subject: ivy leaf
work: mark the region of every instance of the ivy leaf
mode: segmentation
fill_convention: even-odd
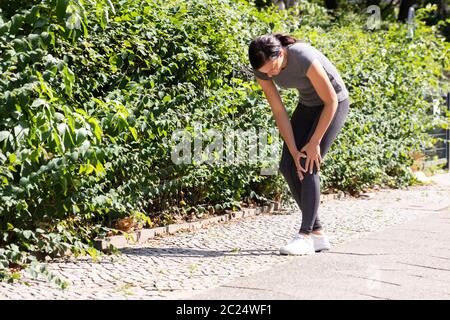
[[[9,135],[10,137],[10,132],[8,131],[0,131],[0,142],[2,142],[4,140],[8,139]]]
[[[137,132],[135,128],[133,127],[129,127],[129,129],[135,141],[139,140],[138,139]]]
[[[101,142],[102,137],[103,133],[101,128],[97,119],[91,117],[91,118],[88,119],[88,121],[91,125],[93,127],[94,133],[94,134],[99,142]]]
[[[24,232],[22,233],[25,238],[26,239],[30,239],[33,234],[34,233],[30,230],[24,230],[26,231],[22,231]]]
[[[64,19],[66,15],[66,11],[69,1],[70,0],[57,0],[56,5],[56,13],[57,17],[60,21],[64,20]]]

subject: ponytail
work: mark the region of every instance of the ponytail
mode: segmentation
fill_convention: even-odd
[[[277,33],[273,33],[273,36],[279,40],[282,46],[287,46],[294,43],[299,42],[299,40],[298,40],[292,36],[288,35],[289,34]]]

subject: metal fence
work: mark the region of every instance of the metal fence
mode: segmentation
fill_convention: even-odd
[[[444,169],[449,169],[450,158],[450,154],[449,149],[450,145],[449,141],[450,137],[450,128],[436,128],[429,133],[435,138],[446,139],[444,140],[439,140],[432,148],[428,148],[423,151],[426,157],[424,163],[424,167],[443,165]],[[443,102],[446,106],[446,108],[450,113],[450,92],[441,96]],[[440,107],[439,111],[443,110]]]

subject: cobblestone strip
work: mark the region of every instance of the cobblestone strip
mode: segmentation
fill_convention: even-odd
[[[215,225],[193,232],[182,233],[151,239],[145,244],[123,249],[121,256],[109,256],[98,262],[94,262],[88,258],[60,261],[47,264],[51,271],[69,281],[69,289],[62,290],[51,284],[25,277],[31,285],[0,283],[0,299],[148,299],[177,298],[196,290],[202,290],[221,285],[235,278],[263,270],[297,257],[279,255],[278,248],[290,239],[299,228],[301,223],[301,214],[297,209],[290,214],[278,215],[259,215]],[[430,185],[391,190],[383,189],[364,199],[345,198],[324,201],[319,208],[319,214],[333,245],[409,220],[432,214],[438,210],[450,206],[450,186]]]

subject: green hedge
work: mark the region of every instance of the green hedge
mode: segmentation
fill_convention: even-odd
[[[197,121],[222,132],[231,129],[274,128],[275,124],[269,108],[250,71],[247,59],[247,45],[257,35],[274,31],[290,32],[310,41],[336,63],[348,85],[353,103],[349,121],[324,163],[322,189],[341,189],[355,192],[373,184],[408,185],[412,177],[407,169],[411,162],[410,152],[431,140],[422,132],[432,124],[426,114],[431,104],[422,94],[438,87],[443,67],[448,69],[449,45],[436,36],[431,28],[420,25],[412,42],[404,41],[405,29],[394,24],[372,32],[365,30],[363,18],[350,26],[332,25],[325,8],[305,2],[301,12],[289,10],[278,12],[273,6],[260,11],[245,1],[217,0],[153,0],[105,1],[47,0],[0,21],[0,66],[3,76],[0,82],[0,178],[0,277],[11,277],[9,267],[22,267],[48,257],[59,257],[69,250],[76,254],[99,254],[92,247],[91,238],[107,235],[119,219],[131,216],[143,226],[164,225],[177,219],[216,213],[239,207],[243,201],[263,202],[289,196],[289,190],[280,175],[262,176],[259,164],[214,165],[202,164],[175,165],[171,160],[171,134],[178,129],[193,131],[192,124]],[[284,90],[281,94],[290,113],[296,105],[296,90]]]

